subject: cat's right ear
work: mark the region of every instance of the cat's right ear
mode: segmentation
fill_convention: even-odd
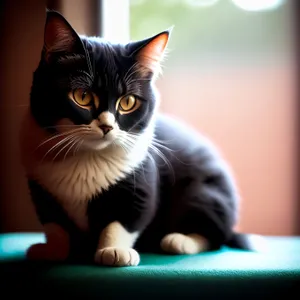
[[[146,71],[149,77],[148,71],[150,71],[155,78],[161,70],[161,63],[166,53],[166,48],[170,35],[172,31],[173,27],[170,28],[154,36],[140,41],[132,42],[127,45],[130,55],[136,58],[139,63]]]
[[[68,53],[85,54],[84,47],[80,38],[73,28],[68,22],[59,12],[47,10],[46,13],[46,21],[44,31],[44,35],[43,58],[48,62],[54,55],[62,53]]]

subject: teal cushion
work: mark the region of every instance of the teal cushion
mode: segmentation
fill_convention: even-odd
[[[116,298],[162,298],[168,296],[177,298],[222,299],[229,297],[233,299],[244,299],[250,297],[254,299],[282,299],[288,299],[288,293],[297,292],[300,300],[299,292],[300,276],[300,237],[266,237],[268,249],[264,252],[259,253],[236,250],[225,247],[218,251],[190,256],[181,255],[181,256],[142,254],[140,265],[136,267],[110,268],[91,265],[59,264],[51,263],[31,262],[25,261],[25,251],[31,244],[44,241],[44,235],[39,233],[14,233],[0,235],[0,280],[1,294],[8,291],[10,298],[20,292],[24,296],[47,298],[66,296],[73,297],[109,299]]]

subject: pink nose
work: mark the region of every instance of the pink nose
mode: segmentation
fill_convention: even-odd
[[[110,131],[114,128],[113,127],[108,125],[100,125],[99,127],[101,128],[105,136],[109,131]]]

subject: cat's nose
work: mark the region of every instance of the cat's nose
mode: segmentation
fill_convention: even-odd
[[[109,131],[110,131],[114,128],[113,127],[109,125],[100,125],[99,127],[103,132],[105,136]]]

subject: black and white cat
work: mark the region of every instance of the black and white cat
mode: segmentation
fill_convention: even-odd
[[[47,242],[29,247],[28,258],[62,261],[69,259],[88,259],[100,264],[118,266],[139,265],[139,252],[161,252],[176,254],[194,254],[219,248],[223,245],[247,249],[251,248],[246,235],[234,233],[234,228],[238,217],[239,197],[233,177],[226,163],[218,152],[208,140],[185,125],[158,113],[159,97],[154,85],[171,31],[165,31],[145,40],[129,43],[125,45],[113,44],[100,38],[79,36],[61,14],[47,10],[43,48],[40,62],[33,79],[29,110],[21,130],[21,152],[31,194],[40,222],[44,225]]]

